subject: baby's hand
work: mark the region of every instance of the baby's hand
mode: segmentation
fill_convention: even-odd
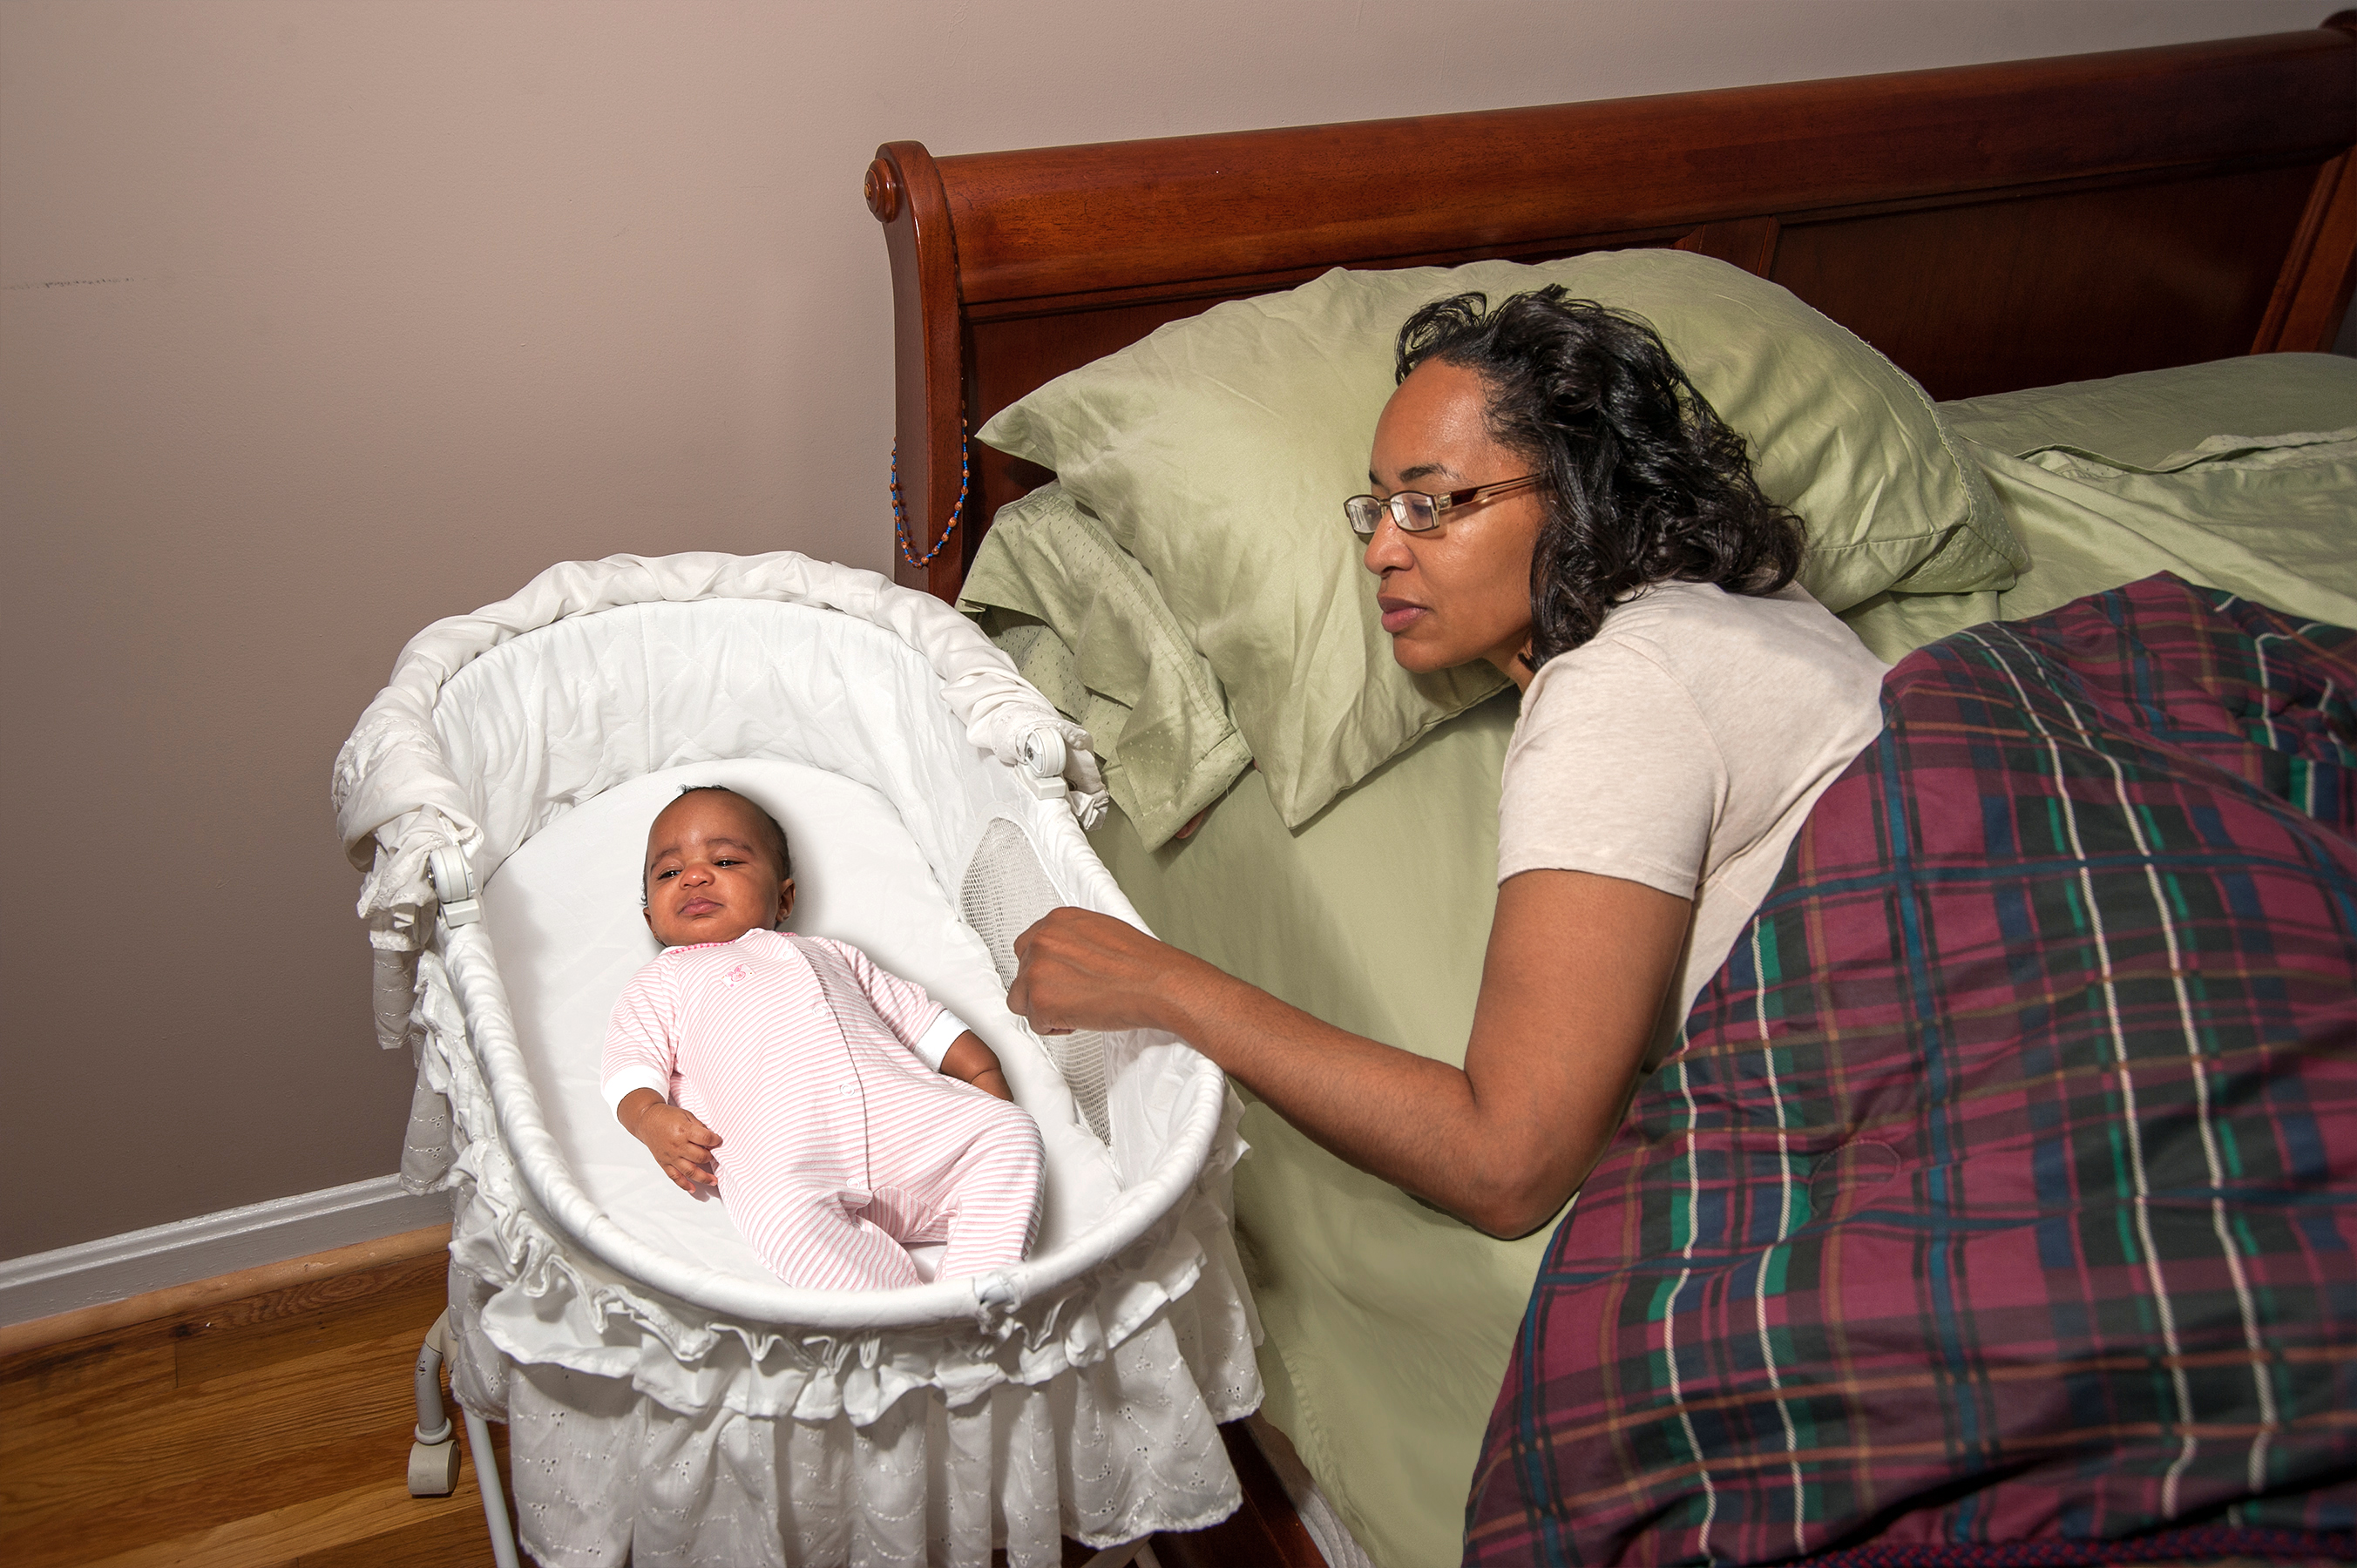
[[[713,1153],[724,1141],[694,1115],[656,1097],[651,1090],[636,1090],[618,1109],[626,1126],[651,1150],[662,1169],[683,1190],[700,1197],[699,1185],[717,1194],[716,1163]],[[642,1094],[647,1099],[642,1108],[631,1105]]]

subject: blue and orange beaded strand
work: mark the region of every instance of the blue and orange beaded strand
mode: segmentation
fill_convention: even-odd
[[[941,537],[921,558],[914,553],[909,541],[908,520],[898,473],[897,438],[892,446],[889,493],[896,527],[896,539],[904,559],[913,566],[927,566],[949,542],[960,520],[968,491],[970,474],[968,446],[963,418],[961,424],[961,489]]]

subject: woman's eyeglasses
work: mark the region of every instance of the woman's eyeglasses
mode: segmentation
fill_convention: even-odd
[[[1535,474],[1491,484],[1458,489],[1436,496],[1418,491],[1400,491],[1384,499],[1369,495],[1352,496],[1342,504],[1352,531],[1362,539],[1372,537],[1386,512],[1401,531],[1418,534],[1438,526],[1443,511],[1534,486],[1544,477]]]

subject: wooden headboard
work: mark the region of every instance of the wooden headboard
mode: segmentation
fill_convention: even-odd
[[[2357,10],[2309,32],[2001,64],[1505,111],[933,158],[920,143],[888,143],[866,172],[866,199],[885,230],[894,285],[898,467],[908,512],[899,579],[952,599],[991,514],[1049,476],[976,444],[962,474],[962,434],[1047,381],[1221,301],[1288,288],[1333,266],[1393,267],[1499,257],[1535,261],[1604,248],[1669,244],[1717,256],[1770,278],[1864,337],[1943,400],[2270,350],[2328,349],[2357,279]]]

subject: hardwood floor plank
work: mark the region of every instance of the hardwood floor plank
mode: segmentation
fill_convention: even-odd
[[[462,1512],[442,1512],[398,1527],[385,1533],[340,1545],[305,1550],[294,1568],[490,1568],[494,1562],[483,1514],[479,1505]]]
[[[222,1315],[179,1326],[175,1331],[176,1382],[185,1389],[227,1375],[245,1376],[264,1366],[385,1337],[414,1326],[419,1339],[447,1305],[446,1269],[436,1265],[423,1276],[383,1281],[364,1294],[350,1294],[351,1276],[324,1281],[281,1294],[287,1297],[327,1298],[280,1300],[269,1315],[240,1321]]]
[[[125,1331],[96,1342],[77,1342],[13,1359],[0,1369],[0,1468],[12,1470],[16,1455],[55,1444],[59,1434],[129,1405],[167,1396],[173,1387],[175,1353],[167,1326],[154,1326],[143,1333]]]
[[[295,1563],[304,1552],[324,1551],[417,1527],[421,1520],[462,1515],[482,1530],[481,1504],[470,1485],[445,1498],[412,1498],[401,1479],[389,1483],[372,1483],[154,1541],[102,1558],[78,1557],[68,1560],[96,1568],[253,1568],[256,1563]]]
[[[0,1483],[0,1559],[30,1568],[67,1520],[88,1516],[76,1531],[84,1558],[276,1509],[377,1477],[403,1478],[414,1414],[409,1372],[425,1324],[363,1346],[343,1347],[261,1368],[250,1378],[229,1377],[94,1416],[66,1439],[17,1456]],[[94,1501],[138,1497],[138,1508],[92,1509]]]

